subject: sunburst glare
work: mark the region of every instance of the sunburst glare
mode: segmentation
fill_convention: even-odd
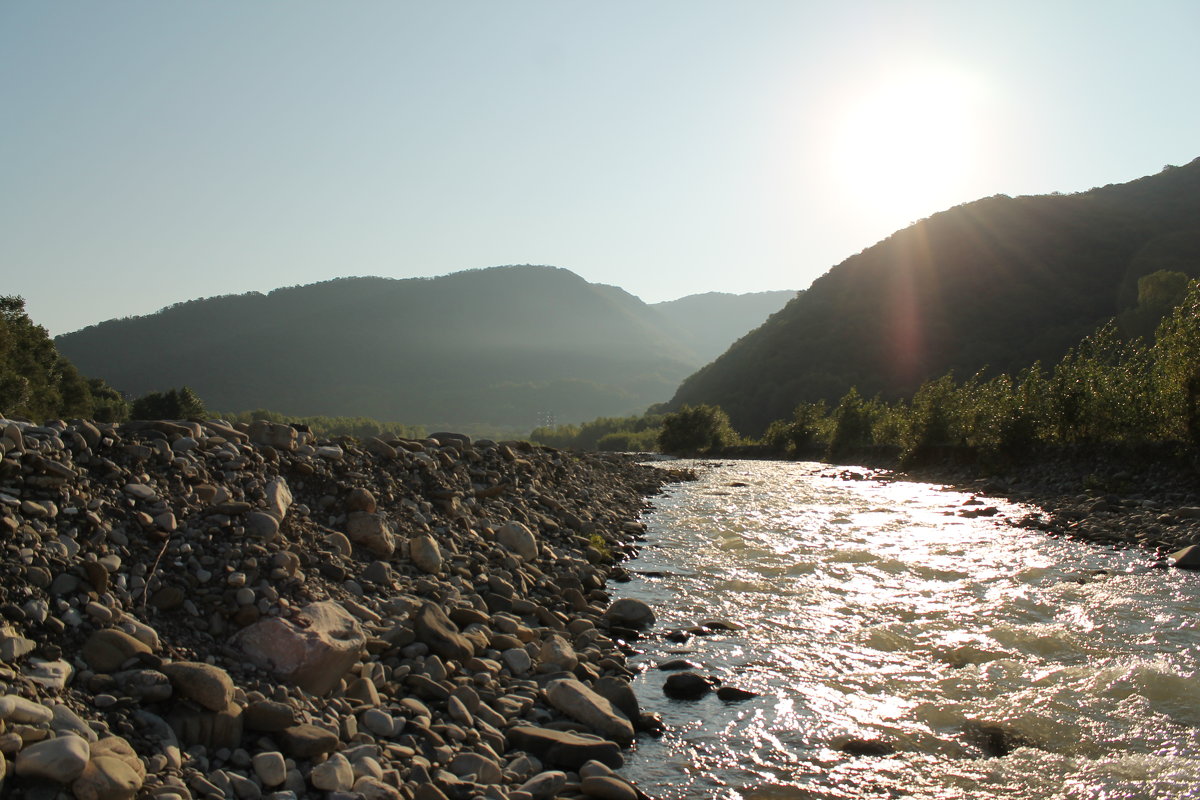
[[[943,67],[901,71],[846,98],[837,118],[830,162],[837,181],[854,204],[889,220],[905,223],[972,198],[965,196],[979,157],[979,124],[980,86],[967,74]]]

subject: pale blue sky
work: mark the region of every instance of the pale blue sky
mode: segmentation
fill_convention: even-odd
[[[828,268],[916,219],[983,195],[1076,191],[1131,179],[1200,157],[1199,2],[773,2],[761,0],[555,2],[245,2],[0,0],[0,294],[21,294],[32,317],[55,333],[197,297],[276,288],[348,275],[425,276],[503,264],[553,264],[653,302],[705,291],[743,292],[804,287]]]

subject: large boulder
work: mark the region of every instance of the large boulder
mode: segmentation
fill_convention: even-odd
[[[324,695],[333,690],[341,679],[358,661],[366,645],[366,637],[356,619],[339,604],[333,601],[322,601],[305,606],[292,618],[271,617],[244,628],[234,636],[231,643],[257,665],[270,671],[283,680],[298,686],[311,694]]]
[[[587,726],[600,735],[624,745],[632,744],[635,737],[632,723],[607,700],[576,679],[559,679],[549,682],[545,691],[550,704],[567,716]]]

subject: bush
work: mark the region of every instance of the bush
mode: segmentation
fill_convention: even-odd
[[[165,392],[154,392],[136,399],[132,404],[131,415],[133,419],[149,420],[203,418],[206,414],[204,404],[197,394],[187,386],[177,389],[171,389]]]
[[[699,454],[712,452],[736,444],[738,440],[725,411],[719,407],[706,405],[692,406],[685,405],[679,411],[665,415],[658,439],[659,448],[665,453],[678,454]]]
[[[826,452],[826,457],[835,457],[843,455],[852,449],[869,445],[873,442],[872,431],[876,408],[874,403],[870,404],[865,402],[853,386],[840,401],[833,413],[833,428]]]

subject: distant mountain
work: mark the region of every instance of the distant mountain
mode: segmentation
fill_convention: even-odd
[[[681,379],[704,362],[672,315],[665,315],[619,288],[589,283],[566,269],[538,266],[511,266],[461,272],[441,277],[402,280],[372,277],[347,278],[271,291],[188,301],[147,316],[113,320],[56,338],[57,347],[82,370],[134,395],[188,384],[210,408],[231,411],[265,408],[293,415],[352,415],[433,427],[468,424],[527,430],[551,418],[559,423],[636,413],[670,396]],[[762,319],[746,321],[742,333]]]
[[[722,354],[734,341],[760,325],[770,316],[796,296],[796,292],[788,290],[751,293],[739,295],[713,292],[686,296],[675,300],[651,304],[653,308],[662,314],[685,336],[685,340],[705,364]]]
[[[796,403],[838,399],[853,385],[866,396],[905,397],[926,380],[954,370],[961,379],[989,366],[993,371],[1016,371],[1037,361],[1052,364],[1091,330],[1138,303],[1138,278],[1165,269],[1200,277],[1200,161],[1166,169],[1157,175],[1072,195],[1010,197],[1001,195],[958,206],[917,223],[835,266],[760,327],[683,383],[668,406],[703,403],[722,405],[742,433],[757,434],[772,420],[789,416]]]

